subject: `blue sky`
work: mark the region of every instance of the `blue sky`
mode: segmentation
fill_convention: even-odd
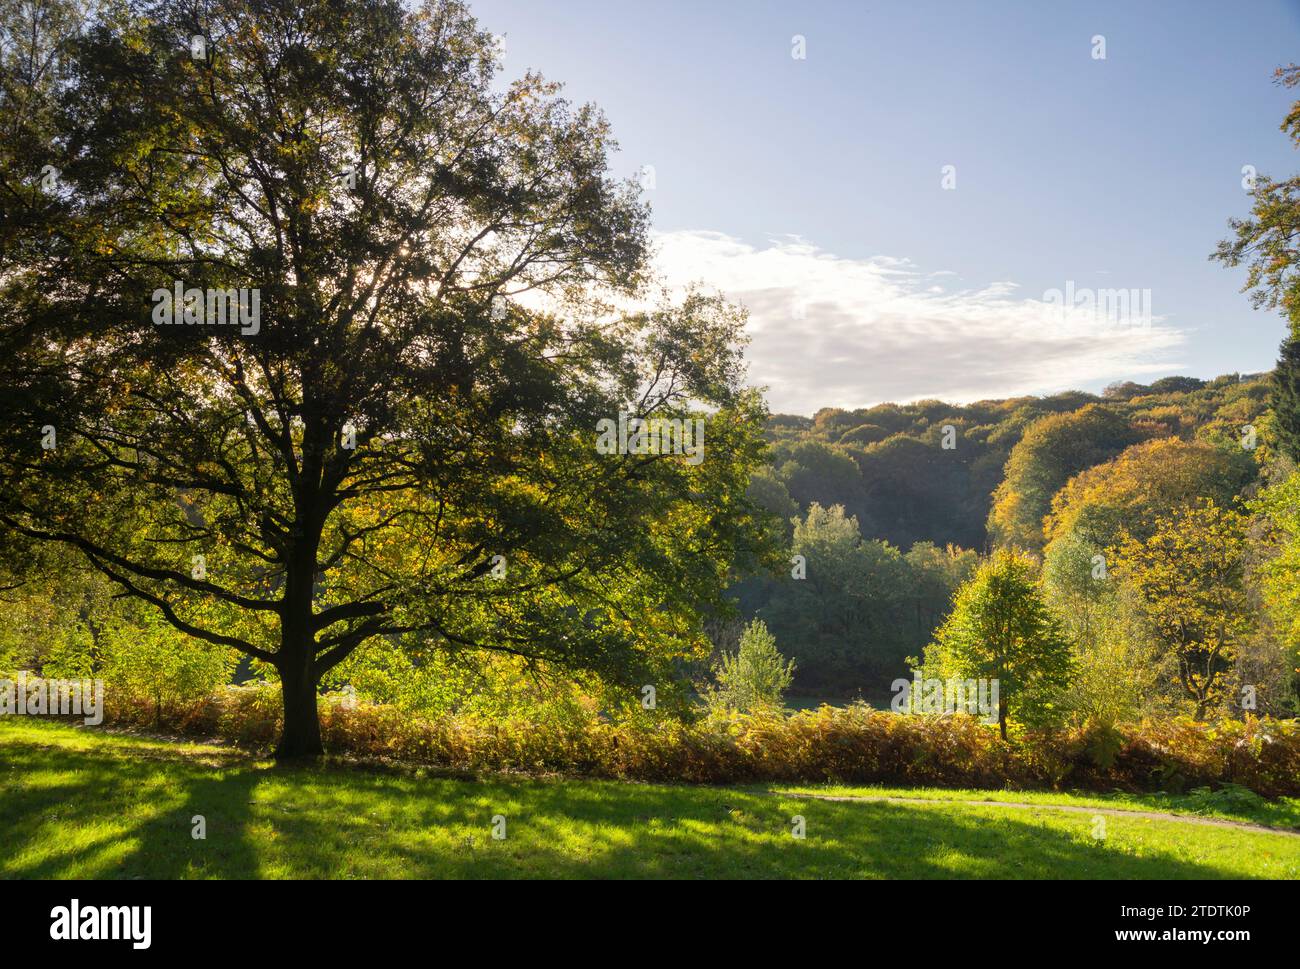
[[[1300,1],[1087,3],[1007,2],[630,2],[470,0],[484,28],[505,36],[505,74],[534,69],[566,85],[566,96],[602,106],[622,147],[613,165],[629,177],[652,165],[655,185],[649,192],[663,275],[676,285],[702,277],[751,311],[750,372],[777,411],[810,413],[817,408],[931,397],[960,400],[1103,386],[1113,380],[1262,371],[1271,367],[1284,328],[1277,314],[1253,310],[1240,290],[1243,274],[1207,261],[1229,218],[1249,211],[1241,168],[1281,177],[1300,169],[1300,158],[1278,128],[1293,94],[1272,84],[1272,70],[1298,57]],[[1106,325],[1074,311],[1053,314],[1045,299],[1069,281],[1078,289],[1149,289],[1153,323]],[[791,57],[793,36],[806,38],[806,59]],[[945,165],[955,166],[955,189],[941,187]],[[1095,35],[1105,36],[1105,60],[1093,58]]]

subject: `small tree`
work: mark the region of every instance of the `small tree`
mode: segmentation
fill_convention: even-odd
[[[909,570],[898,550],[883,542],[863,540],[858,521],[837,504],[825,509],[814,501],[804,519],[793,519],[792,556],[799,556],[807,570],[804,578],[789,577],[769,587],[769,597],[761,603],[761,612],[771,628],[798,661],[800,688],[842,696],[895,674],[916,644],[908,641],[904,611],[915,588]]]
[[[748,712],[776,709],[782,705],[784,693],[791,683],[795,667],[792,661],[786,661],[777,648],[775,637],[770,634],[764,622],[757,619],[747,626],[741,637],[738,651],[734,654],[723,653],[720,662],[715,671],[718,687],[709,697],[712,706]]]
[[[1135,720],[1160,710],[1166,698],[1162,685],[1173,682],[1172,666],[1160,652],[1137,594],[1108,573],[1098,549],[1072,533],[1052,544],[1043,566],[1043,588],[1047,603],[1061,617],[1067,634],[1075,647],[1075,670],[1069,693],[1063,705],[1074,722],[1101,729],[1099,736],[1115,737],[1113,729],[1119,722]]]
[[[984,562],[971,580],[958,590],[952,613],[936,633],[935,641],[925,650],[925,670],[941,677],[981,678],[996,679],[999,684],[999,727],[1002,738],[1006,740],[1008,712],[1014,712],[1018,719],[1038,719],[1051,705],[1051,694],[1068,686],[1073,668],[1072,649],[1059,618],[1046,606],[1038,581],[1036,564],[1024,554],[1003,550]]]
[[[1300,472],[1294,472],[1286,478],[1263,490],[1250,506],[1262,528],[1267,557],[1258,567],[1265,601],[1273,622],[1292,651],[1291,662],[1295,673],[1300,674]]]
[[[1195,703],[1196,719],[1203,719],[1208,709],[1224,699],[1225,672],[1232,667],[1240,645],[1253,626],[1244,581],[1245,518],[1234,511],[1221,509],[1207,498],[1196,507],[1157,519],[1153,535],[1141,542],[1126,533],[1119,549],[1117,570],[1121,579],[1138,591],[1161,643],[1177,661],[1179,683]]]

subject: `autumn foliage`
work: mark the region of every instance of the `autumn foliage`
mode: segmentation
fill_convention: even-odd
[[[1184,718],[1121,725],[1105,738],[1091,728],[1025,734],[1009,743],[970,715],[898,715],[856,705],[780,714],[713,716],[692,723],[647,715],[616,724],[594,717],[541,726],[536,721],[467,717],[419,718],[393,706],[344,704],[336,697],[322,701],[322,731],[330,750],[340,755],[466,772],[511,772],[690,783],[826,782],[954,787],[1063,788],[1132,791],[1179,791],[1233,782],[1268,797],[1300,795],[1300,723],[1264,718],[1203,724]],[[279,731],[279,699],[273,688],[233,687],[176,713],[171,725],[192,736],[222,738],[254,748],[269,748]],[[108,707],[109,718],[121,724],[153,725],[154,709],[145,705]]]

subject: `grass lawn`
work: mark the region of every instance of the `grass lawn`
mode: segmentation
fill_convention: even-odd
[[[940,803],[831,802],[755,790],[495,777],[471,780],[344,768],[283,769],[224,748],[105,733],[23,718],[0,719],[0,831],[5,836],[0,878],[207,878],[584,877],[1123,878],[1300,878],[1300,837],[1138,817],[1106,815],[1106,838],[1094,841],[1091,815],[1053,810],[1052,803],[1181,812],[1186,807],[1166,798],[1076,798],[1066,795],[806,788],[817,792],[940,799]],[[1296,804],[1266,805],[1261,823],[1285,824]],[[999,797],[1035,804],[1031,809],[984,806],[962,802]],[[206,841],[191,838],[193,816],[206,817]],[[790,834],[793,815],[807,819],[804,840]],[[506,839],[491,837],[495,815],[506,817]]]
[[[812,785],[773,784],[766,787],[770,791],[808,794],[817,796],[875,799],[939,800],[953,802],[989,801],[1050,806],[1086,807],[1137,812],[1161,812],[1233,821],[1300,832],[1300,798],[1279,798],[1271,801],[1242,788],[1181,794],[1164,793],[1142,794],[1112,793],[1067,793],[1032,791],[926,788],[898,788],[878,786]]]

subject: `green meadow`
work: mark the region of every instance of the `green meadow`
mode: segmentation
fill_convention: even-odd
[[[0,828],[6,835],[0,878],[187,878],[948,878],[1079,879],[1300,878],[1300,804],[1286,800],[1235,810],[1167,796],[1079,797],[1065,794],[805,787],[778,791],[497,776],[455,777],[342,765],[282,767],[231,748],[90,730],[35,720],[0,720]],[[1203,823],[1210,818],[1291,829],[1291,834]],[[803,817],[804,838],[794,837],[795,816]],[[206,838],[193,837],[200,816]],[[1098,817],[1104,818],[1104,837],[1096,838]],[[821,800],[809,794],[865,800]],[[1062,807],[1108,810],[1101,815]]]

